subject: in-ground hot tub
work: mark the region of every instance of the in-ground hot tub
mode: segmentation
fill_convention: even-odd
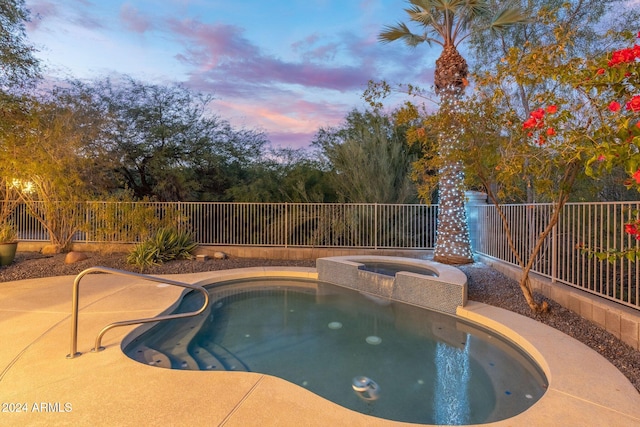
[[[324,281],[367,293],[383,298],[387,298],[455,315],[457,307],[463,307],[467,301],[467,276],[455,267],[426,260],[399,257],[377,256],[342,256],[336,257],[319,258],[316,262],[316,267],[318,271],[318,279]]]

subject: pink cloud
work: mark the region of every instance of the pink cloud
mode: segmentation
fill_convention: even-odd
[[[360,96],[370,80],[386,79],[391,83],[414,83],[428,88],[432,79],[432,64],[427,49],[406,49],[401,46],[386,46],[371,40],[367,35],[339,34],[328,37],[313,34],[291,45],[291,49],[301,59],[287,61],[269,54],[247,39],[243,28],[222,24],[206,24],[196,21],[174,21],[168,26],[184,47],[177,59],[192,66],[186,84],[191,88],[216,95],[214,105],[222,116],[237,124],[238,118],[245,125],[264,130],[275,146],[308,146],[320,127],[337,126],[351,109],[364,106]],[[342,55],[341,63],[331,62],[338,54]],[[381,69],[386,69],[383,77]]]
[[[44,0],[34,0],[29,2],[27,6],[31,13],[31,21],[26,26],[28,30],[38,30],[45,21],[50,20],[59,20],[67,24],[71,24],[92,30],[101,29],[105,28],[102,16],[93,16],[95,7],[89,0],[70,0],[74,5],[68,5],[60,6],[52,1]]]
[[[306,46],[315,44],[320,38],[320,36],[316,33],[310,35],[302,40],[294,43],[291,46],[295,52],[296,51],[305,50]]]
[[[310,62],[298,63],[287,63],[271,57],[260,56],[256,57],[227,58],[224,61],[220,60],[203,63],[197,70],[191,73],[190,77],[193,82],[198,81],[209,85],[218,92],[230,93],[236,93],[247,85],[255,87],[268,84],[279,84],[300,85],[305,87],[314,88],[330,89],[340,91],[348,91],[362,86],[368,79],[368,73],[360,68],[347,66],[334,67],[326,66]],[[230,88],[229,92],[223,88]]]
[[[131,31],[138,33],[143,33],[149,30],[152,26],[150,20],[145,16],[141,15],[138,9],[137,9],[129,3],[125,3],[121,6],[119,15],[121,20],[126,28]]]
[[[178,59],[197,66],[201,69],[206,70],[212,69],[225,60],[232,58],[247,58],[258,54],[258,49],[242,36],[244,31],[236,26],[223,24],[207,25],[194,20],[169,20],[170,30],[183,39],[183,43],[188,47],[184,54],[179,55]]]
[[[369,77],[358,67],[344,65],[333,67],[309,61],[295,62],[286,62],[264,53],[243,36],[244,30],[234,26],[221,24],[210,25],[191,20],[179,21],[170,21],[170,27],[174,33],[181,37],[186,49],[176,58],[197,68],[191,74],[191,79],[195,82],[215,84],[223,82],[222,86],[232,81],[235,87],[252,81],[254,85],[279,83],[298,85],[342,91],[351,90],[362,85]],[[324,46],[325,52],[315,52],[316,57],[327,57],[328,51],[337,49],[333,46]],[[220,86],[215,86],[216,91],[220,90]]]
[[[316,46],[317,43],[323,39],[317,34],[312,34],[306,38],[291,45],[292,50],[300,55],[304,61],[320,61],[325,62],[334,60],[338,52],[340,44],[336,43],[332,43]]]
[[[295,94],[285,94],[267,101],[253,102],[249,99],[243,100],[214,100],[212,107],[215,113],[229,119],[235,124],[239,121],[245,126],[264,130],[272,143],[276,146],[294,146],[299,147],[308,146],[320,127],[329,126],[335,126],[343,120],[347,112],[354,107],[333,102],[314,102],[298,99]]]
[[[365,106],[360,96],[370,80],[386,80],[392,83],[412,83],[428,88],[432,81],[432,71],[435,59],[430,58],[428,48],[408,49],[401,45],[382,45],[368,34],[343,33],[326,36],[314,33],[290,45],[291,52],[299,56],[297,60],[285,60],[267,52],[247,38],[245,30],[238,26],[221,23],[204,23],[196,19],[183,20],[171,19],[166,27],[183,48],[175,57],[190,68],[185,83],[193,89],[215,95],[213,106],[221,116],[229,119],[234,123],[265,130],[274,145],[291,146],[307,146],[319,128],[338,125],[351,109]]]
[[[59,13],[58,7],[53,3],[45,0],[41,1],[30,2],[29,7],[31,20],[26,24],[26,28],[31,31],[39,28],[43,20],[58,15]]]

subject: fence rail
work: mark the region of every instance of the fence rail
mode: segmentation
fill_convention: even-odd
[[[98,243],[103,242],[135,243],[145,239],[153,230],[164,225],[172,225],[192,233],[196,242],[203,245],[267,246],[292,247],[322,247],[432,249],[435,245],[437,206],[429,205],[339,204],[259,203],[138,202],[86,202],[66,211],[79,213],[76,221],[79,231],[74,236],[74,242]],[[23,206],[19,206],[12,218],[18,229],[19,239],[26,241],[49,240],[49,234],[29,213]]]
[[[186,202],[166,203],[144,202],[85,202],[64,210],[78,215],[75,220],[79,230],[74,236],[74,241],[92,243],[134,243],[142,241],[155,229],[163,225],[173,225],[193,233],[195,241],[203,245],[269,246],[280,247],[333,247],[379,249],[431,249],[435,248],[437,205],[258,203],[208,203]],[[624,232],[624,224],[634,219],[640,209],[640,202],[619,203],[573,203],[565,205],[558,223],[546,239],[541,251],[535,260],[533,271],[549,278],[640,310],[640,264],[624,257],[611,262],[587,255],[580,248],[585,247],[596,251],[638,249],[640,243]],[[496,208],[490,205],[469,206],[469,216],[475,223],[470,225],[475,252],[518,266],[518,261],[507,244],[507,237]],[[518,252],[525,262],[539,235],[549,222],[553,209],[551,204],[503,205],[502,209],[510,222],[512,239]],[[19,238],[24,241],[40,241],[49,239],[48,233],[24,206],[20,204],[11,218],[17,226]]]
[[[640,207],[640,202],[620,202],[616,203],[569,203],[562,210],[558,223],[546,238],[541,251],[535,260],[533,271],[546,277],[640,310],[640,263],[624,257],[609,260],[601,259],[584,252],[583,248],[598,252],[636,250],[640,248],[640,242],[624,232],[624,224],[634,220]],[[525,264],[539,235],[549,223],[553,208],[552,204],[534,204],[530,205],[503,205],[503,211],[510,222],[512,239]],[[492,206],[478,206],[478,231],[476,252],[516,265],[520,264],[507,245],[507,236],[496,208]]]

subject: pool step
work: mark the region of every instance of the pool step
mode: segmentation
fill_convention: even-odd
[[[164,353],[152,348],[146,346],[141,344],[136,349],[133,353],[131,353],[135,360],[149,365],[167,368],[172,368],[172,363],[170,357]]]
[[[224,347],[216,343],[208,342],[205,347],[193,346],[192,356],[197,360],[199,364],[203,363],[205,367],[213,365],[218,366],[217,370],[250,372],[251,371],[247,365],[230,352]],[[197,354],[193,354],[197,348],[198,352]]]
[[[182,345],[178,345],[173,348],[169,354],[169,357],[173,360],[173,369],[195,370],[199,370],[199,366],[198,363],[187,350],[186,346]]]
[[[201,371],[202,370],[214,370],[225,371],[227,370],[224,363],[205,348],[197,345],[193,345],[190,349],[190,353],[193,358],[197,363]]]

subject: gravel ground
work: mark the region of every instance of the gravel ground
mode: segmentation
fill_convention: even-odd
[[[628,378],[638,391],[640,391],[640,351],[634,349],[604,330],[554,302],[547,299],[551,311],[544,314],[533,314],[526,303],[516,282],[480,263],[459,267],[468,276],[468,299],[503,308],[534,319],[557,329],[582,342],[602,355],[614,365]],[[67,275],[75,275],[89,267],[100,266],[136,271],[135,267],[126,264],[124,254],[106,254],[88,253],[89,259],[73,264],[64,264],[65,255],[46,256],[33,252],[19,252],[13,264],[5,267],[0,267],[0,282],[12,281],[33,278]],[[144,270],[145,274],[164,274],[189,273],[230,269],[254,266],[294,266],[315,267],[315,260],[273,260],[238,258],[229,258],[224,260],[190,261],[175,261]],[[536,295],[541,301],[543,296]]]

